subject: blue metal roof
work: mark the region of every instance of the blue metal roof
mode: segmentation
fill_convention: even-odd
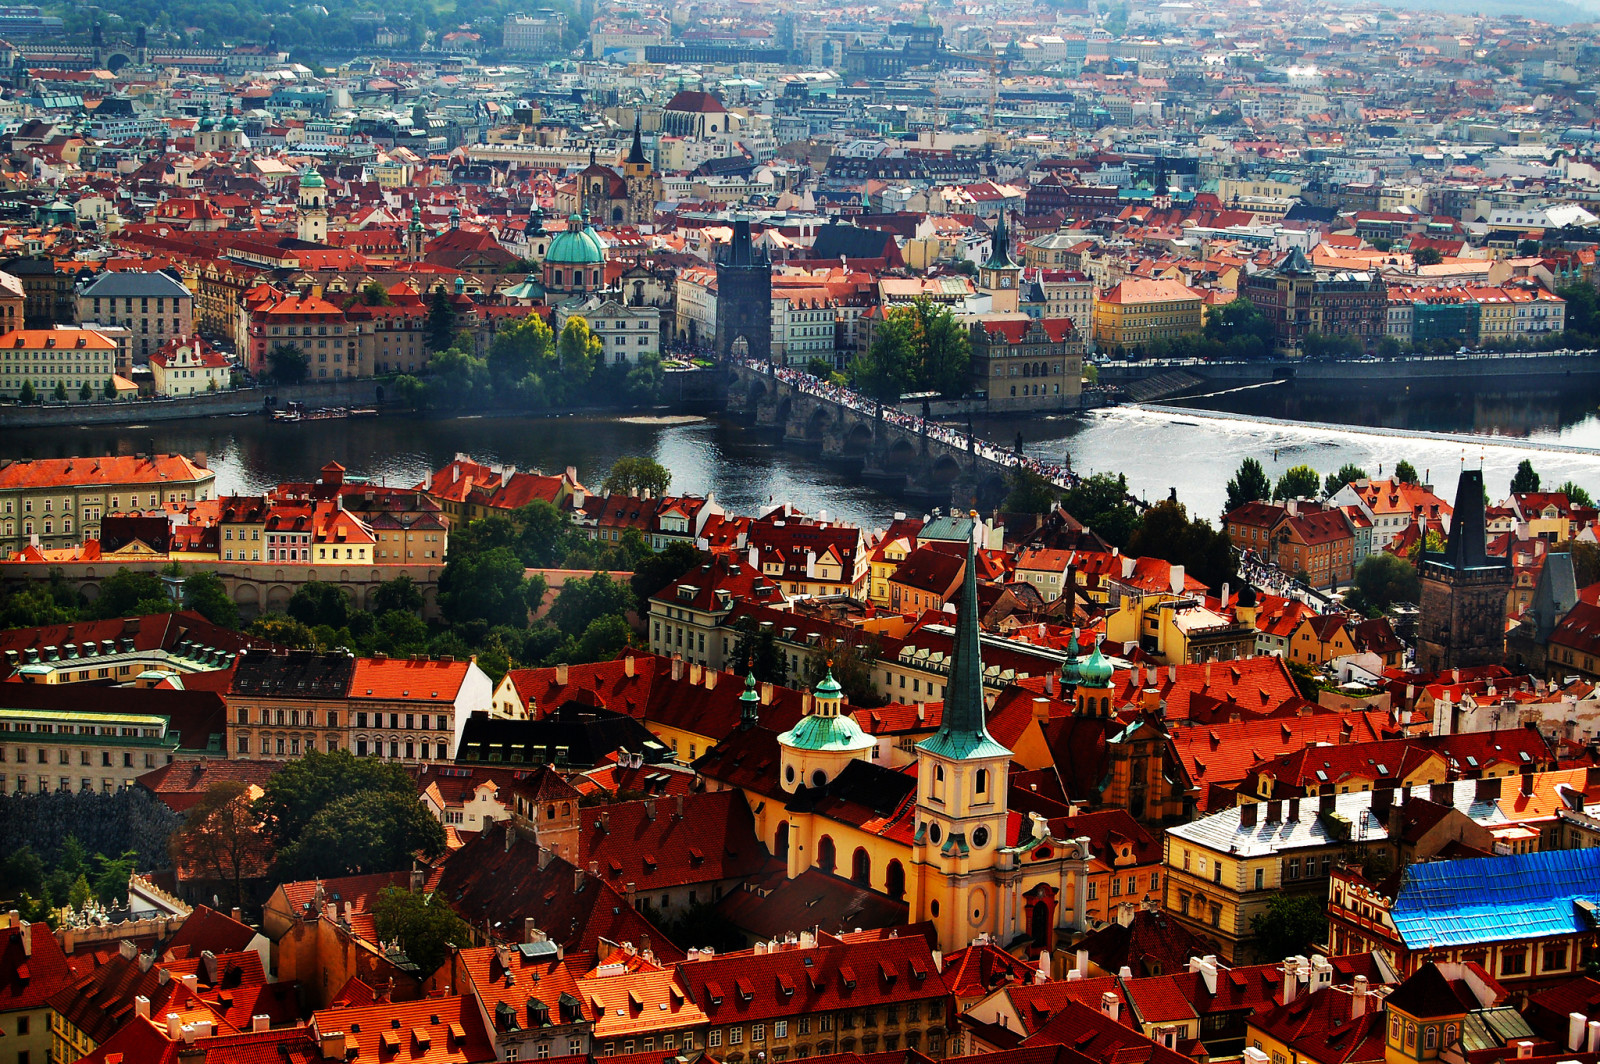
[[[1475,859],[1432,862],[1410,865],[1392,909],[1393,922],[1406,946],[1412,950],[1591,932],[1597,929],[1589,908],[1578,903],[1600,903],[1600,847]]]

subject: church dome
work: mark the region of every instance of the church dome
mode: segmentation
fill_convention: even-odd
[[[575,213],[569,217],[567,230],[554,236],[546,253],[545,260],[547,264],[570,266],[602,265],[606,258],[605,248],[598,235],[580,214]]]
[[[224,131],[230,132],[238,129],[239,123],[236,117],[230,112],[222,120],[220,128]]]
[[[781,746],[802,751],[827,752],[852,752],[869,750],[876,745],[875,740],[865,734],[852,716],[845,714],[836,716],[814,714],[804,715],[793,728],[781,734],[778,739]]]
[[[1081,685],[1090,688],[1103,688],[1109,686],[1113,672],[1113,667],[1102,655],[1097,641],[1087,662],[1081,665]]]
[[[325,181],[318,172],[313,169],[303,174],[300,179],[299,188],[303,189],[312,188],[325,188]]]

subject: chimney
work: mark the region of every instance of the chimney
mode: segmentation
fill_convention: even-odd
[[[1250,802],[1240,806],[1240,827],[1251,828],[1256,827],[1259,814],[1260,803]]]
[[[631,652],[624,655],[624,668],[625,676],[631,678],[635,676],[635,658]]]
[[[771,705],[774,693],[773,685],[768,682],[762,682],[759,686],[760,701],[763,706]]]
[[[1520,779],[1520,791],[1523,796],[1532,796],[1534,789],[1534,777],[1531,772],[1521,774]]]
[[[684,663],[681,655],[674,654],[671,660],[671,671],[670,675],[673,682],[680,682],[683,676],[683,667]]]
[[[165,1017],[165,1022],[168,1039],[172,1041],[176,1041],[180,1038],[181,1032],[181,1018],[179,1014],[175,1013],[168,1013]]]
[[[1265,823],[1280,823],[1282,820],[1282,802],[1274,800],[1267,803],[1267,807],[1265,819]]]
[[[704,666],[692,663],[689,666],[689,684],[692,686],[701,686],[704,675]]]
[[[1583,1048],[1586,1032],[1587,1018],[1585,1014],[1577,1012],[1571,1012],[1568,1017],[1569,1023],[1567,1046],[1571,1052],[1580,1052]]]
[[[321,1034],[321,1047],[322,1059],[333,1061],[344,1061],[346,1052],[346,1035],[343,1031]]]
[[[1076,952],[1075,959],[1075,969],[1079,974],[1080,978],[1087,976],[1089,961],[1088,950],[1079,948]]]
[[[1286,819],[1289,822],[1298,822],[1300,810],[1300,798],[1295,797],[1288,799]]]
[[[1381,823],[1386,823],[1393,803],[1393,789],[1381,789],[1372,791],[1371,811],[1374,818]]]
[[[562,663],[555,666],[555,683],[559,686],[565,687],[569,681],[569,669],[567,663]]]
[[[703,683],[705,688],[708,692],[714,690],[717,684],[720,673],[716,670],[708,667],[704,669],[703,678]]]
[[[264,1032],[270,1030],[270,1016],[263,1014],[256,1014],[251,1017],[251,1032],[256,1033]]]
[[[1286,1005],[1293,1002],[1298,990],[1299,958],[1286,958],[1283,967],[1283,984],[1282,1003]]]
[[[1600,1050],[1600,1020],[1592,1020],[1587,1025],[1587,1036],[1585,1052],[1593,1054]]]
[[[1102,994],[1101,1005],[1101,1010],[1103,1014],[1114,1021],[1118,1021],[1120,1014],[1120,998],[1116,993],[1108,991]]]
[[[1533,1055],[1535,1043],[1528,1040],[1523,1040],[1516,1043],[1517,1053],[1517,1059],[1530,1059]]]
[[[235,922],[242,923],[242,909],[236,905],[231,911],[231,917]]]
[[[1041,951],[1037,963],[1037,967],[1034,982],[1040,984],[1050,981],[1051,973],[1051,952],[1047,948]]]
[[[1319,814],[1335,812],[1336,807],[1336,795],[1331,792],[1319,796],[1318,808]]]
[[[1357,1019],[1363,1016],[1366,1011],[1369,979],[1364,975],[1354,976],[1351,1003],[1351,1019]]]
[[[1253,1046],[1243,1049],[1243,1064],[1268,1064],[1269,1058],[1265,1052]]]
[[[574,867],[574,893],[581,892],[584,882],[585,873],[583,869]]]
[[[134,998],[135,1016],[148,1019],[150,1015],[150,1001],[148,997],[141,995]]]
[[[685,796],[681,794],[675,795],[675,819],[682,820],[685,814]]]
[[[182,975],[182,984],[186,989],[192,993],[197,992],[197,983],[198,985],[197,975],[192,973]]]

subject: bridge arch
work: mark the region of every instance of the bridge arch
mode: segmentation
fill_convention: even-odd
[[[910,468],[917,459],[917,451],[914,445],[906,438],[900,437],[891,444],[885,456],[885,463],[889,468],[897,470],[905,470]]]
[[[105,68],[114,74],[118,73],[132,62],[131,57],[124,52],[118,51],[113,53],[106,59]]]
[[[858,421],[846,432],[842,444],[843,452],[848,455],[858,455],[866,453],[870,449],[873,439],[873,433],[871,427]]]
[[[817,403],[806,420],[804,431],[805,440],[813,442],[822,441],[826,436],[833,419],[826,404]]]
[[[934,483],[946,485],[952,483],[960,476],[961,468],[959,464],[951,454],[943,453],[934,461],[931,474]]]

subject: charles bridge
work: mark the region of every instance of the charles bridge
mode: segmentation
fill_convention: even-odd
[[[726,415],[754,427],[781,433],[784,444],[806,450],[823,462],[845,469],[895,495],[957,509],[997,506],[1009,491],[1009,474],[1024,463],[1065,489],[1075,482],[1069,471],[1040,465],[948,425],[927,421],[896,407],[886,406],[803,373],[757,362],[728,360]]]

